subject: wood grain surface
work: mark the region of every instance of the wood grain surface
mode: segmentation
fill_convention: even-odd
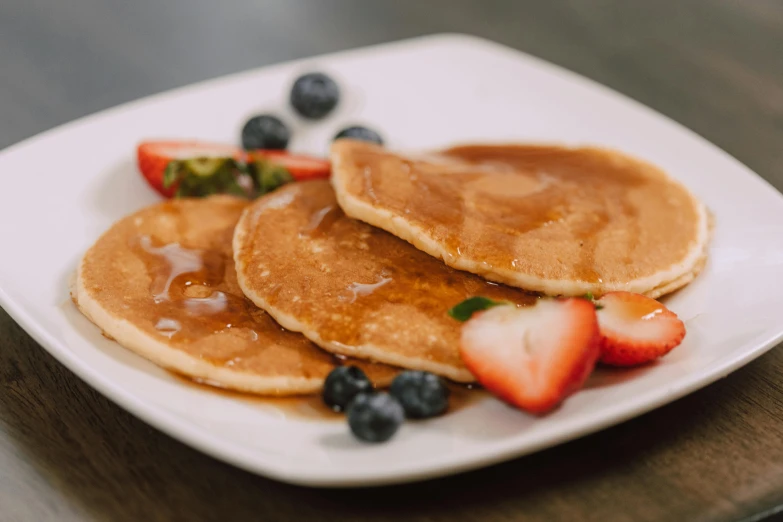
[[[775,350],[734,374],[682,400],[598,434],[493,468],[421,484],[369,490],[332,491],[292,487],[246,473],[202,455],[150,428],[103,398],[54,360],[0,310],[0,522],[13,521],[381,520],[440,521],[722,521],[766,518],[783,503],[783,351]],[[227,0],[3,0],[0,4],[0,148],[85,114],[148,94],[203,79],[279,61],[434,32],[466,32],[493,39],[567,67],[637,99],[689,127],[732,154],[781,189],[783,185],[783,2],[776,0],[598,0],[592,1],[418,0]],[[47,159],[66,176],[69,167]]]

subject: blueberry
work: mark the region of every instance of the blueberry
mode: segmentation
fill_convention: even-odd
[[[269,115],[258,115],[249,119],[243,127],[241,135],[243,147],[247,150],[260,149],[286,149],[290,138],[290,132],[283,122],[279,118]]]
[[[323,400],[327,405],[335,411],[343,411],[354,398],[358,394],[362,392],[368,392],[372,390],[372,384],[362,370],[355,366],[340,366],[330,372],[325,381],[322,394]]]
[[[349,425],[352,432],[358,439],[368,442],[383,442],[389,440],[397,431],[404,420],[404,411],[399,402],[387,393],[361,393],[348,405],[347,416]]]
[[[342,138],[349,138],[371,142],[383,145],[383,140],[378,133],[370,129],[360,126],[352,126],[342,130],[335,136],[335,140]]]
[[[445,412],[449,403],[449,389],[443,379],[431,373],[422,371],[405,371],[398,375],[393,381],[390,388],[390,394],[399,401],[405,411],[407,418],[427,418],[436,416]]]
[[[310,119],[322,119],[335,108],[339,100],[339,88],[334,80],[322,73],[309,73],[298,78],[291,89],[290,98],[290,103],[301,116]]]

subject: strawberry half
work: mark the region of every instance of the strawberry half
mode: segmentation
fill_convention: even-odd
[[[598,328],[594,304],[584,299],[571,298],[567,299],[541,299],[532,307],[497,306],[476,314],[463,325],[460,346],[461,357],[466,366],[486,389],[510,404],[533,413],[541,414],[552,410],[570,394],[580,389],[592,371],[599,355]]]
[[[329,179],[331,172],[331,165],[329,161],[325,159],[305,155],[295,154],[291,154],[285,151],[275,150],[253,150],[248,152],[252,161],[264,161],[284,167],[296,181],[304,181],[314,179]]]
[[[672,312],[659,302],[644,295],[621,291],[608,293],[595,301],[601,338],[601,351],[600,362],[616,366],[632,366],[647,363],[666,354],[681,343],[686,332],[683,322]]]
[[[139,170],[151,187],[165,197],[169,198],[173,196],[178,188],[176,183],[166,187],[164,183],[164,173],[171,162],[175,160],[210,158],[229,158],[241,161],[244,157],[243,151],[236,147],[228,145],[197,141],[146,141],[139,144],[137,148],[137,162]]]

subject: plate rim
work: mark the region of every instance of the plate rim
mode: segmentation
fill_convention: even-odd
[[[41,347],[88,385],[125,410],[149,425],[205,454],[248,471],[293,484],[323,487],[370,487],[424,480],[480,468],[529,454],[615,425],[669,403],[722,378],[762,355],[783,340],[783,325],[764,330],[764,339],[753,343],[754,347],[722,358],[678,380],[676,388],[654,389],[621,403],[625,407],[612,409],[595,423],[582,421],[582,415],[576,415],[554,436],[550,434],[522,447],[512,439],[471,453],[469,457],[454,456],[426,461],[427,465],[414,467],[402,471],[389,468],[368,473],[365,467],[330,474],[323,469],[314,472],[288,466],[276,462],[271,464],[261,459],[247,459],[241,446],[230,444],[160,406],[145,401],[117,383],[97,372],[68,350],[62,342],[34,319],[23,302],[13,298],[0,285],[0,305]],[[658,119],[662,119],[686,132],[743,172],[747,180],[762,181],[760,189],[774,193],[779,204],[783,205],[783,197],[773,185],[729,154],[690,129],[634,99],[596,81],[552,63],[499,43],[471,35],[456,33],[440,33],[286,61],[220,76],[162,91],[83,116],[17,142],[0,151],[0,160],[4,160],[23,148],[36,146],[38,141],[54,135],[67,133],[76,128],[145,104],[177,97],[190,91],[232,82],[278,67],[286,67],[320,58],[327,59],[354,54],[364,54],[379,49],[401,48],[431,43],[457,43],[479,45],[492,52],[512,54],[560,76],[570,82],[584,84],[631,104]]]

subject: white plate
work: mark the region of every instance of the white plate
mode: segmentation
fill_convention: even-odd
[[[97,114],[29,139],[0,153],[0,303],[45,349],[101,393],[155,427],[204,452],[248,470],[293,483],[330,486],[386,484],[442,475],[482,466],[541,449],[604,428],[671,401],[716,380],[762,354],[783,337],[783,239],[779,227],[783,219],[783,197],[736,160],[689,131],[646,108],[590,81],[500,45],[466,36],[444,35],[358,50],[246,72],[161,94]],[[159,200],[135,172],[133,155],[136,142],[149,137],[198,138],[234,142],[246,117],[269,109],[297,122],[285,105],[289,85],[297,73],[318,68],[337,77],[345,94],[337,114],[313,125],[297,123],[292,148],[323,155],[331,136],[347,123],[366,123],[382,132],[394,148],[437,147],[468,140],[514,140],[597,144],[615,147],[657,163],[691,188],[714,211],[717,224],[707,269],[694,283],[667,301],[686,322],[689,331],[685,343],[657,365],[628,372],[599,372],[557,412],[536,419],[489,399],[435,421],[406,424],[392,442],[374,447],[353,441],[342,422],[312,421],[286,415],[284,410],[194,389],[108,340],[74,310],[68,299],[67,282],[84,250],[119,217]]]

